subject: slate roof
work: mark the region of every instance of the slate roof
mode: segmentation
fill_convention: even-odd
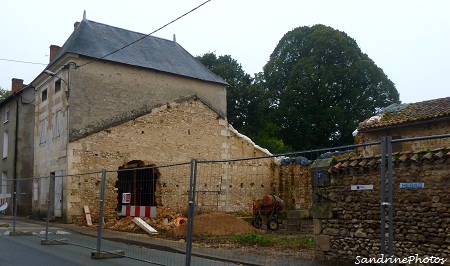
[[[393,105],[382,110],[381,113],[359,124],[358,131],[362,132],[374,129],[404,125],[445,118],[450,119],[450,97],[442,98],[403,105]]]
[[[103,24],[85,19],[83,19],[62,47],[49,65],[52,64],[66,53],[72,53],[98,59],[127,45],[127,47],[102,59],[134,66],[142,67],[193,78],[225,85],[229,85],[223,79],[213,73],[190,54],[176,42],[152,36],[149,36],[131,45],[128,44],[142,38],[147,35]]]

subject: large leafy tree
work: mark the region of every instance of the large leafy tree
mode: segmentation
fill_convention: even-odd
[[[241,65],[229,55],[224,55],[217,57],[215,53],[210,52],[196,58],[213,72],[229,83],[230,87],[227,94],[227,115],[229,122],[233,124],[239,131],[245,127],[247,119],[247,115],[245,110],[248,100],[245,98],[250,97],[246,92],[252,83],[252,77],[243,70]]]
[[[263,73],[257,73],[253,78],[243,70],[242,66],[234,59],[229,55],[222,55],[218,56],[214,53],[210,52],[196,58],[213,72],[231,85],[227,93],[227,118],[230,124],[240,132],[248,136],[256,143],[274,153],[280,153],[291,149],[285,145],[283,141],[276,136],[276,126],[270,123],[269,115],[270,111],[269,107],[271,102],[265,82]]]
[[[246,94],[246,107],[244,110],[247,115],[245,131],[258,144],[275,154],[293,151],[278,135],[277,125],[272,122],[274,113],[271,107],[273,100],[268,89],[264,78],[264,74],[261,72],[255,75],[252,85],[247,90],[242,92]]]
[[[356,42],[345,33],[323,25],[317,25],[310,27],[299,27],[285,34],[271,55],[269,61],[264,68],[266,83],[272,94],[272,107],[275,111],[274,122],[278,127],[278,136],[296,150],[345,145],[353,143],[352,131],[356,128],[359,122],[375,113],[376,109],[399,101],[399,96],[394,84],[383,72],[366,54],[362,53]]]

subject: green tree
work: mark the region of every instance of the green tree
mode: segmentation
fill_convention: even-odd
[[[0,101],[2,101],[6,98],[11,94],[11,91],[8,91],[0,87]]]
[[[289,152],[293,151],[292,148],[285,144],[284,141],[277,136],[277,127],[275,124],[271,123],[267,123],[264,128],[261,128],[256,135],[255,135],[253,139],[255,143],[256,143],[260,146],[267,149],[268,150],[273,154],[280,154]]]
[[[255,75],[252,85],[248,90],[243,92],[246,96],[248,100],[246,105],[245,112],[247,114],[245,124],[246,122],[245,132],[259,145],[267,149],[274,154],[279,154],[292,151],[292,150],[282,139],[278,137],[278,127],[272,122],[274,113],[271,107],[273,100],[265,82],[264,75],[261,71]]]
[[[247,125],[246,121],[248,121],[247,106],[252,96],[248,95],[248,92],[253,80],[250,75],[245,72],[240,64],[229,55],[222,55],[217,57],[215,53],[210,52],[196,58],[213,72],[225,80],[230,86],[227,92],[227,116],[228,120],[236,129],[240,131],[245,129]],[[249,132],[241,132],[245,134]]]
[[[230,88],[227,93],[227,118],[230,124],[241,133],[248,136],[257,144],[267,149],[273,153],[283,152],[290,149],[276,135],[275,125],[268,124],[270,112],[271,111],[269,107],[271,102],[265,82],[263,73],[257,73],[253,78],[243,70],[241,65],[229,55],[216,56],[216,54],[210,52],[196,58],[212,71],[230,84]]]
[[[270,90],[273,99],[272,106],[276,112],[272,122],[278,126],[278,137],[284,140],[286,144],[297,150],[353,144],[353,138],[352,133],[356,128],[359,122],[375,113],[377,109],[399,101],[399,96],[394,84],[384,73],[366,54],[362,53],[356,42],[345,33],[323,25],[317,25],[310,27],[299,27],[285,34],[271,55],[269,62],[263,67],[267,86]]]

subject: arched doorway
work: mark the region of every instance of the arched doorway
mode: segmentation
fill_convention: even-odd
[[[122,205],[143,206],[157,206],[156,197],[156,185],[160,174],[155,165],[145,165],[144,161],[137,160],[133,160],[118,168],[118,178],[115,185],[118,193],[117,198],[117,210],[119,213],[122,209]],[[125,202],[124,198],[124,194],[129,197]]]

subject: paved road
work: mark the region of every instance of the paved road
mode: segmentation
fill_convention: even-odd
[[[90,258],[90,251],[81,247],[70,245],[59,245],[57,246],[41,245],[40,238],[33,236],[19,236],[15,237],[9,236],[2,236],[0,239],[0,250],[2,251],[0,257],[0,265],[31,266],[29,265],[42,266],[56,266],[65,265],[70,266],[97,265],[101,266],[114,265],[150,265],[142,262],[125,258],[121,258],[98,260],[94,260]]]
[[[29,266],[54,266],[65,265],[76,266],[93,265],[97,266],[108,265],[134,265],[185,265],[185,256],[182,254],[176,254],[168,252],[158,251],[154,251],[154,261],[140,261],[128,258],[92,259],[90,255],[93,250],[88,248],[75,245],[41,245],[41,237],[32,236],[0,236],[0,265]],[[234,263],[229,263],[201,258],[192,258],[192,265],[237,265]],[[123,249],[127,255],[128,248],[124,245],[119,245],[116,246]]]
[[[64,224],[54,225],[49,226],[48,239],[65,239],[69,245],[41,245],[41,241],[45,236],[45,224],[22,220],[16,221],[16,231],[27,232],[28,236],[11,236],[13,220],[3,219],[0,215],[0,265],[34,265],[38,266],[43,265],[101,265],[185,265],[185,243],[147,238],[146,242],[139,242],[143,239],[134,239],[134,235],[114,231],[104,234],[101,244],[102,251],[124,250],[126,258],[102,259],[91,259],[91,253],[96,250],[97,241],[95,229]],[[265,257],[260,255],[242,254],[218,249],[194,247],[191,265],[274,265],[330,266],[333,264],[305,260],[281,258],[270,256]]]
[[[91,259],[91,253],[96,250],[97,241],[94,237],[77,232],[70,229],[53,226],[49,227],[48,239],[67,240],[68,245],[42,245],[41,242],[45,237],[45,224],[39,223],[31,223],[24,221],[16,221],[16,231],[13,230],[13,224],[11,220],[4,220],[0,218],[0,266],[7,265],[27,266],[31,265],[35,266],[70,265],[113,265],[185,265],[185,255],[179,252],[168,251],[153,249],[149,249],[114,241],[102,240],[102,250],[113,251],[122,250],[125,254],[126,258],[98,259]],[[197,257],[192,257],[192,265],[236,265],[236,263],[222,261],[218,261],[207,258]],[[142,257],[142,261],[126,257]],[[16,236],[16,234],[24,231],[27,235]]]

